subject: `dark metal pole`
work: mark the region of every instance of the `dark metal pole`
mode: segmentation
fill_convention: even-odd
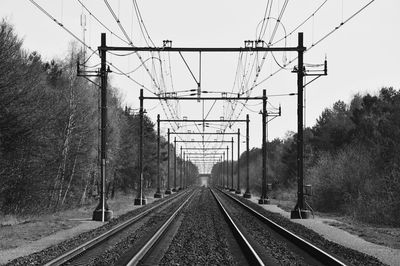
[[[225,173],[224,169],[225,171],[224,167],[225,157],[225,153],[223,153],[222,156],[221,168],[222,182],[222,188],[225,188],[226,187],[225,182],[225,175],[224,171]]]
[[[301,31],[298,35],[298,67],[297,71],[298,103],[298,123],[297,146],[297,161],[298,183],[298,196],[297,203],[294,209],[291,213],[291,219],[306,218],[310,218],[310,211],[305,208],[304,200],[303,185],[304,176],[303,159],[304,152],[303,131],[303,88],[304,70],[304,66],[303,57],[305,48],[303,45],[303,34]]]
[[[251,198],[250,188],[249,165],[249,116],[247,113],[246,118],[246,191],[243,196],[245,198]]]
[[[222,155],[218,163],[219,172],[219,176],[221,181],[221,188],[225,187],[224,186],[224,180],[222,174],[222,166],[221,168],[222,162]]]
[[[165,194],[171,194],[172,192],[170,188],[170,130],[168,127],[167,136],[167,154],[168,158],[167,167],[167,191],[166,189]]]
[[[266,142],[266,126],[267,108],[266,110],[267,102],[266,91],[264,88],[263,93],[263,100],[262,121],[262,187],[261,196],[259,200],[259,204],[269,204],[269,201],[267,193],[267,164],[266,147],[267,143]]]
[[[227,156],[226,157],[226,189],[230,190],[229,189],[229,148],[227,145],[226,152]]]
[[[105,191],[106,183],[106,142],[107,138],[106,134],[107,124],[107,76],[106,53],[106,34],[102,32],[101,37],[101,46],[99,47],[99,51],[101,59],[101,70],[100,68],[101,76],[101,117],[100,132],[101,136],[100,165],[100,196],[99,203],[93,213],[92,219],[96,221],[102,221],[102,222],[110,220],[112,217],[112,212],[109,208],[106,201],[106,189]]]
[[[237,160],[237,188],[235,193],[237,194],[241,194],[240,183],[240,129],[238,129],[237,136],[238,140],[237,143],[237,155],[238,153]]]
[[[232,136],[231,143],[231,186],[230,191],[235,191],[233,181],[233,165],[234,149],[234,141]]]
[[[158,114],[157,117],[157,190],[155,194],[154,193],[154,198],[162,198],[162,194],[160,188],[160,114]]]
[[[174,186],[172,191],[175,192],[177,191],[176,181],[177,177],[177,163],[176,156],[177,158],[176,153],[177,155],[176,146],[176,137],[174,137]]]
[[[141,89],[140,92],[140,98],[139,96],[140,102],[139,117],[140,121],[139,132],[139,190],[138,195],[135,199],[134,201],[134,205],[144,205],[148,202],[144,196],[143,191],[143,152],[144,126],[144,122],[143,115],[144,117],[143,100],[143,89]]]
[[[183,173],[183,188],[187,187],[186,186],[186,174],[187,168],[186,170],[187,166],[186,158],[187,156],[185,151],[184,154],[184,162],[183,166],[184,164]]]
[[[222,165],[221,167],[222,161],[222,156],[224,155],[221,155],[220,160],[219,158],[218,165],[220,174],[219,174],[221,182],[221,187],[223,190],[224,186],[224,180],[222,174],[222,167],[221,169]]]
[[[180,148],[181,153],[180,154],[181,161],[180,159],[180,190],[183,189],[183,179],[182,175],[183,161],[183,154],[182,145]]]
[[[189,156],[187,156],[187,173],[185,181],[186,183],[186,188],[189,184],[190,173],[191,167],[191,158],[190,160]]]

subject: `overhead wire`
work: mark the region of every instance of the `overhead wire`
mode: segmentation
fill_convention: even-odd
[[[272,40],[274,39],[277,29],[281,23],[281,25],[283,25],[281,22],[284,12],[286,9],[289,0],[285,0],[285,1],[281,9],[281,11],[276,21],[274,29],[270,37],[270,39],[268,43],[267,42],[267,47],[271,46]],[[250,92],[251,94],[252,89],[251,89],[257,81],[258,78],[265,61],[268,52],[265,52],[262,58],[261,63],[261,64],[257,66],[254,80],[253,81],[252,85],[249,90],[244,91],[243,89],[242,95],[246,92],[248,97]],[[237,120],[240,116],[243,110],[243,104],[242,107],[238,113],[238,114],[234,120]],[[246,84],[246,87],[248,87],[248,83],[250,79],[250,76]],[[236,108],[232,111],[231,119],[233,115]],[[271,8],[272,10],[272,5]],[[247,104],[247,99],[246,102]]]
[[[270,47],[277,31],[277,29],[281,23],[282,18],[287,7],[288,3],[289,0],[285,0],[275,24],[274,28],[267,44],[267,47]],[[249,96],[251,92],[254,88],[255,83],[256,84],[260,73],[263,66],[265,62],[266,57],[268,53],[269,52],[265,52],[262,58],[261,63],[258,67],[257,65],[257,70],[255,74],[255,77],[250,88],[242,93],[242,95],[246,92]],[[244,105],[241,106],[243,107],[239,110],[238,114],[235,119],[232,120],[237,120],[240,116],[243,111],[244,107]],[[232,115],[233,117],[233,114],[235,110],[233,110]],[[247,100],[244,102],[247,103]]]
[[[154,46],[153,40],[152,41],[144,24],[143,18],[141,16],[140,11],[135,0],[133,0],[134,7],[135,11],[138,15],[136,16],[139,21],[139,25],[141,29],[142,34],[147,44],[148,44],[146,38],[150,38],[149,39]],[[127,34],[122,24],[110,5],[107,0],[104,1],[107,7],[117,23],[123,33],[131,46],[134,47],[133,42]],[[135,52],[135,55],[138,57],[150,78],[153,82],[153,86],[154,85],[158,91],[158,93],[162,92],[160,84],[160,80],[158,80],[158,83],[146,65],[142,57],[139,53]],[[174,115],[168,102],[166,102],[167,108],[173,118]],[[157,74],[154,61],[152,58],[152,67],[154,73]],[[166,110],[164,106],[162,101],[161,104],[162,108],[166,116],[167,116]],[[161,80],[164,80],[162,70],[161,66]],[[153,53],[151,53],[151,57],[154,58]],[[158,94],[153,91],[152,92],[154,94]],[[175,121],[175,123],[178,128],[178,125]],[[146,36],[144,32],[147,32]],[[165,81],[163,84],[165,85]]]
[[[116,34],[110,29],[100,20],[83,4],[81,0],[77,0],[83,8],[87,11],[89,15],[95,19],[99,24],[109,32],[110,32],[110,34],[115,36],[117,38],[123,42],[127,44],[129,44],[128,42],[118,35]]]
[[[120,75],[128,74],[131,74],[135,72],[142,67],[143,63],[140,63],[137,67],[130,71],[128,71],[124,73],[121,73],[113,72]],[[150,57],[146,59],[145,58],[144,63],[148,61],[149,60],[153,59],[155,58]],[[155,59],[156,59],[160,59],[156,57]]]
[[[128,40],[128,44],[133,46],[133,44],[131,40],[121,23],[119,18],[115,13],[110,5],[107,0],[104,0],[104,1],[110,12],[116,21],[120,29],[124,35],[127,40]]]
[[[132,41],[126,32],[122,24],[116,15],[111,6],[108,2],[107,0],[103,0],[106,5],[109,11],[113,17],[119,27],[123,33],[128,42],[128,45],[135,47]],[[147,68],[146,64],[144,64],[142,56],[137,52],[133,53],[138,57],[150,78],[153,82],[153,83],[160,91],[160,88],[155,79],[150,72],[151,71]],[[152,92],[153,94],[157,94],[153,91]]]
[[[267,27],[268,29],[268,23],[269,21],[268,16],[269,18],[272,11],[272,9],[273,1],[268,0],[267,3],[264,14],[264,18],[262,20],[262,24],[258,38],[256,37],[257,40],[263,39],[263,37],[265,34]],[[269,9],[269,13],[267,16],[267,12]],[[268,6],[269,4],[269,8]],[[255,31],[257,32],[257,30]],[[255,34],[257,35],[257,33]]]
[[[136,0],[132,0],[135,8],[135,11],[137,15],[138,20],[140,20],[140,23],[143,27],[143,29],[142,28],[140,25],[141,29],[141,30],[144,30],[145,34],[146,32],[147,37],[152,44],[154,48],[155,46],[155,45],[152,39],[149,34],[149,33],[145,24],[142,16],[138,5]],[[143,35],[145,35],[144,32]]]
[[[372,4],[375,0],[370,0],[368,3],[363,6],[350,16],[344,21],[321,37],[318,41],[317,41],[311,46],[304,51],[304,53],[306,53],[323,41],[331,35],[338,30],[344,25],[347,23],[357,15],[367,8],[368,6]],[[282,70],[284,69],[280,68],[274,72],[269,75],[267,77],[256,84],[255,84],[253,90],[256,86],[257,87],[274,76]],[[290,60],[286,65],[291,65],[298,58],[296,55],[296,57]]]
[[[364,10],[376,0],[371,0],[365,5],[350,16],[344,21],[343,21],[337,26],[333,29],[327,33],[310,47],[305,51],[308,51],[318,44],[323,41],[336,31],[338,30],[349,21],[352,19]]]
[[[273,43],[272,42],[272,46],[286,39],[294,33],[316,14],[320,11],[322,7],[326,4],[328,0],[325,0],[322,4],[317,7],[315,11],[314,11],[305,19],[297,26],[286,35],[285,35],[280,39],[279,39]]]
[[[73,37],[75,39],[85,47],[100,57],[99,53],[90,46],[88,45],[75,34],[70,30],[66,27],[53,16],[48,12],[41,6],[36,2],[33,0],[29,0],[32,4],[36,6],[38,9],[52,20]],[[128,75],[123,75],[139,86],[144,89],[154,94],[154,92],[153,92],[145,86],[132,78]],[[124,73],[121,69],[112,63],[108,61],[106,62],[112,67],[117,70],[121,73]]]
[[[144,39],[148,46],[150,46],[149,42],[152,44],[153,48],[155,45],[149,33],[145,24],[138,5],[136,0],[132,0],[132,1],[138,22],[140,30]],[[158,82],[158,84],[163,84],[166,89],[166,85],[164,76],[163,72],[162,63],[160,66],[161,70],[160,71],[160,78]],[[166,102],[167,106],[170,113],[172,117],[178,117],[178,113],[177,115],[176,110],[177,108],[171,108],[167,100]],[[152,63],[153,71],[157,76],[157,72],[153,61]],[[162,86],[157,85],[155,86],[159,89],[158,90],[160,94],[162,92],[161,87]],[[161,56],[159,51],[158,56],[161,61]],[[174,113],[172,110],[175,110],[175,115]],[[177,104],[178,106],[178,100],[177,102],[176,106]],[[153,52],[150,53],[153,55]],[[147,40],[148,39],[149,43]],[[177,123],[176,124],[178,127]]]

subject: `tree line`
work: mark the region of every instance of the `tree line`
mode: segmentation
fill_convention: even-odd
[[[77,75],[76,63],[79,55],[79,49],[72,43],[66,58],[44,61],[39,53],[26,51],[22,46],[24,41],[15,33],[13,25],[3,19],[0,23],[0,210],[4,213],[25,213],[50,212],[93,202],[98,193],[99,170],[98,165],[99,133],[99,87]],[[139,175],[138,163],[139,117],[128,107],[122,107],[118,90],[109,83],[108,92],[107,145],[107,195],[112,198],[116,192],[134,193],[138,185]],[[156,185],[157,169],[157,138],[153,122],[145,115],[144,124],[144,189],[154,189]],[[161,137],[162,157],[161,169],[162,187],[166,182],[167,162],[166,158],[167,148],[173,149],[172,145]],[[198,170],[194,165],[190,165],[190,185],[194,180]]]
[[[12,25],[3,19],[0,23],[0,210],[4,213],[28,213],[40,211],[49,212],[92,202],[97,194],[98,181],[99,115],[99,90],[97,86],[76,75],[76,61],[79,55],[79,49],[73,43],[66,58],[44,61],[39,53],[24,51],[22,39],[18,37]],[[357,93],[349,103],[339,101],[322,112],[315,125],[305,129],[305,182],[313,185],[313,196],[307,198],[314,210],[343,213],[364,221],[382,224],[399,225],[400,217],[400,91],[389,87],[381,89],[376,95]],[[138,141],[139,117],[128,107],[122,107],[118,90],[109,84],[108,92],[107,159],[107,197],[112,197],[118,192],[133,193],[138,183]],[[289,133],[283,138],[267,142],[268,182],[273,184],[274,191],[269,194],[278,197],[282,191],[293,191],[296,186],[296,133]],[[157,173],[157,151],[154,124],[149,117],[145,116],[144,185],[146,189],[155,189]],[[261,190],[261,149],[255,148],[250,151],[250,182],[253,195]],[[161,137],[161,186],[165,188],[167,168],[167,149],[174,147]],[[246,155],[242,153],[240,158],[241,183],[244,188]],[[193,183],[198,172],[194,165],[190,165],[190,179],[188,183]],[[219,165],[211,171],[217,177]],[[236,162],[234,162],[234,176],[236,185]]]
[[[366,94],[355,94],[349,104],[339,100],[330,108],[326,108],[318,118],[315,125],[304,129],[305,184],[312,184],[313,195],[306,198],[308,202],[316,211],[341,213],[365,222],[388,225],[400,226],[400,91],[390,87],[383,87],[376,95]],[[289,132],[285,138],[281,139],[277,138],[267,143],[267,175],[268,183],[272,183],[273,191],[269,192],[270,197],[280,197],[288,191],[295,197],[297,186],[297,164],[296,160],[297,148],[296,144],[297,134]],[[260,148],[254,148],[249,152],[250,166],[250,184],[253,195],[258,195],[261,190],[261,182],[262,170],[261,165],[262,153]],[[242,188],[245,188],[246,168],[246,156],[245,152],[240,155],[240,172]],[[213,175],[218,176],[220,172],[220,165],[213,167]],[[237,174],[236,170],[237,162],[234,161],[234,183],[236,188]]]

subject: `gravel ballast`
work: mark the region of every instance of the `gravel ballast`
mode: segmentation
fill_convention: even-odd
[[[259,254],[262,255],[268,254],[270,262],[275,265],[321,265],[313,259],[307,260],[303,257],[309,258],[308,254],[302,252],[292,244],[288,246],[288,241],[272,230],[266,225],[237,203],[223,195],[221,195],[223,193],[217,193],[223,197],[220,197],[225,207],[232,218],[238,225],[247,238],[257,243],[260,248]]]
[[[171,197],[166,197],[142,207],[134,210],[111,220],[102,226],[90,231],[88,231],[70,239],[64,241],[56,245],[50,247],[38,252],[22,257],[13,260],[5,265],[19,265],[23,266],[28,265],[42,265],[48,262],[57,257],[62,255],[95,237],[104,233],[119,224],[158,204],[163,201],[167,200]]]
[[[182,218],[180,226],[160,262],[161,265],[243,265],[237,262],[235,253],[238,249],[233,248],[231,232],[216,202],[211,193],[210,189],[202,187],[190,202],[190,204],[181,211]],[[334,255],[349,265],[385,265],[375,258],[327,240],[317,233],[300,224],[294,223],[278,214],[269,212],[257,204],[238,196],[231,194],[239,200],[288,230],[299,236],[329,253]],[[87,232],[31,255],[15,259],[5,265],[42,265],[93,238],[109,230],[120,223],[167,199],[165,198],[128,213],[110,221],[103,226]],[[171,213],[173,208],[168,206],[165,210],[142,222],[132,234],[124,237],[112,248],[105,250],[101,256],[91,261],[89,265],[114,265],[125,251],[132,249],[132,246],[139,246],[151,235],[167,216]],[[286,250],[272,235],[268,236],[252,219],[256,219],[240,213],[239,207],[235,207],[233,212],[236,213],[236,218],[255,240],[278,262],[276,265],[307,265],[298,255]],[[225,202],[231,200],[223,197]]]
[[[172,242],[161,261],[159,265],[234,265],[236,264],[233,256],[230,251],[228,238],[231,233],[209,189],[205,188],[201,188],[201,192],[192,201],[190,206],[183,211],[184,216],[181,225]]]
[[[262,207],[257,204],[250,201],[239,196],[232,194],[232,196],[249,206],[271,220],[288,230],[313,244],[318,247],[329,253],[334,255],[349,265],[365,266],[366,265],[385,265],[377,259],[373,257],[352,249],[347,248],[336,243],[330,241],[326,239],[317,233],[300,224],[294,223],[288,219],[278,214],[270,212],[266,210]]]

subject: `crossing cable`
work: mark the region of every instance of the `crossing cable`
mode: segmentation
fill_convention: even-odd
[[[137,16],[137,18],[139,22],[140,29],[142,33],[142,34],[145,38],[145,32],[147,36],[147,37],[152,44],[154,48],[155,46],[155,44],[150,36],[146,26],[144,23],[143,18],[140,11],[139,7],[136,0],[132,0],[132,2],[134,6],[135,12]],[[145,39],[146,43],[148,42]],[[143,25],[143,29],[142,27]],[[148,46],[150,46],[149,44]]]
[[[112,73],[122,75],[127,74],[131,74],[135,72],[141,68],[145,62],[146,62],[152,59],[156,59],[159,60],[159,58],[155,57],[150,57],[146,59],[145,58],[144,63],[140,63],[137,67],[130,71],[124,72],[126,73],[121,73],[114,72]]]
[[[290,33],[284,36],[280,39],[276,41],[272,44],[272,46],[282,41],[283,40],[287,39],[289,37],[294,33],[301,27],[318,13],[322,7],[326,4],[328,0],[325,0],[314,12],[303,21],[291,31],[290,32]]]
[[[150,35],[145,24],[138,5],[136,0],[132,0],[132,1],[140,29],[143,37],[148,46],[150,46],[147,40],[148,39],[153,46],[155,48],[155,44],[150,36]],[[163,72],[162,63],[160,66],[160,76],[161,82],[159,79],[159,84],[163,84],[166,92],[166,85],[164,76]],[[168,110],[170,113],[173,118],[174,114],[171,110],[171,106],[170,108],[169,104],[167,100],[166,102],[168,106]],[[157,72],[155,67],[154,62],[152,62],[153,70],[156,74],[157,76]],[[170,56],[169,58],[169,65],[170,73],[172,73],[170,61]],[[175,112],[175,116],[178,117],[180,116],[176,113],[176,108],[172,108]],[[158,88],[159,93],[161,93],[161,87],[156,85]],[[161,55],[159,51],[157,52],[161,61]],[[171,79],[172,91],[173,89],[172,76],[171,75]],[[177,101],[177,106],[179,103],[179,101]],[[153,52],[150,53],[153,55]]]
[[[107,0],[104,0],[105,3],[112,16],[113,16],[118,25],[128,41],[129,45],[133,46],[134,47],[133,43],[129,36],[127,35],[125,30],[123,26],[118,18],[110,5]],[[147,73],[150,77],[153,82],[153,83],[158,90],[159,94],[162,91],[160,86],[161,85],[157,84],[156,80],[150,72],[150,71],[146,65],[141,55],[137,52],[135,52],[135,54],[139,59],[144,67]],[[173,118],[173,113],[170,108],[169,104],[167,102],[167,105],[168,109],[172,116]],[[134,0],[133,1],[135,8],[135,10],[138,14],[137,8],[138,8],[136,3],[136,6]],[[147,35],[154,46],[154,44],[151,39],[146,28]],[[155,69],[154,60],[152,60],[152,65],[155,73]],[[140,17],[141,17],[139,22],[144,24],[141,14]],[[164,113],[166,114],[166,111],[162,103]],[[142,29],[142,33],[144,36],[144,33]],[[155,94],[157,93],[153,92],[151,93]],[[146,36],[143,37],[146,39]],[[177,125],[176,121],[175,124]],[[140,27],[142,27],[141,24]],[[139,20],[139,15],[138,18]]]
[[[60,22],[53,16],[37,3],[33,0],[28,0],[34,5],[43,13],[57,24],[75,39],[85,47],[100,57],[99,53],[90,46],[88,45]],[[131,77],[129,75],[125,74],[124,76],[126,77],[136,84],[140,87],[148,91],[153,94],[155,94],[155,93],[142,84],[135,80]],[[121,69],[112,63],[108,61],[106,61],[108,64],[121,73],[124,73]]]
[[[170,53],[168,51],[168,63],[169,64],[165,63],[165,59],[164,57],[162,61],[164,66],[166,67],[162,68],[162,73],[166,72],[165,73],[166,76],[170,75],[170,81],[172,92],[176,91],[174,90],[172,74],[172,70],[170,57]],[[176,100],[175,103],[172,108],[174,111],[176,117],[178,118],[180,117],[179,112],[179,100]],[[167,88],[166,81],[164,78],[164,75],[161,77],[165,88]],[[168,75],[167,69],[169,69],[169,73]],[[161,55],[159,52],[159,56],[161,57]]]
[[[309,51],[317,45],[319,44],[326,39],[335,32],[352,19],[357,15],[359,14],[375,1],[376,0],[372,0],[366,4],[350,16],[344,21],[342,22],[337,26],[328,32],[316,42],[311,46],[304,51],[304,53],[308,52]],[[283,68],[279,68],[264,79],[259,82],[260,83],[255,84],[253,88],[249,89],[253,89],[257,87],[274,76],[282,70],[283,70]],[[287,66],[293,63],[298,58],[296,55],[296,57],[289,61],[286,65]]]
[[[137,17],[141,32],[146,43],[150,46],[146,39],[147,37],[154,47],[155,45],[149,33],[145,24],[136,0],[132,0]],[[161,80],[165,83],[163,83],[165,88],[167,87],[166,86],[162,68],[162,65],[161,68]],[[171,109],[170,105],[168,101],[166,101],[167,106],[170,113],[173,118],[174,114],[171,110]],[[153,61],[153,70],[156,74],[156,70]],[[169,67],[171,74],[172,72],[170,63],[170,59],[169,61]],[[161,57],[160,52],[158,52],[159,59]],[[173,84],[172,81],[172,76],[171,79],[171,84]],[[161,88],[159,88],[159,92],[161,92]],[[175,114],[176,117],[179,117],[176,113]],[[177,127],[178,127],[178,123],[175,123]],[[164,111],[165,113],[165,109],[163,109]],[[174,109],[176,108],[171,108]]]
[[[344,21],[343,21],[337,26],[323,36],[316,42],[309,47],[303,52],[305,53],[309,51],[317,45],[323,41],[335,32],[352,19],[359,14],[375,1],[376,0],[371,0],[350,16]],[[262,80],[250,88],[249,90],[253,90],[256,87],[260,85],[284,69],[285,68],[280,68],[275,71],[276,72],[271,73],[268,77]],[[286,64],[286,66],[289,65],[295,61],[299,57],[295,57]],[[321,5],[318,10],[322,7]],[[322,3],[325,4],[325,3],[326,2]],[[290,34],[293,32],[289,33]]]
[[[242,68],[240,68],[243,55],[243,52],[239,52],[238,57],[236,69],[234,81],[231,92],[232,94],[234,90],[237,82],[239,78],[239,73],[241,69]]]
[[[281,23],[282,18],[287,7],[288,1],[289,0],[285,0],[285,1],[281,9],[281,10],[277,20],[276,18],[276,21],[274,29],[270,37],[269,41],[267,45],[268,47],[272,45],[271,44],[274,38],[278,28]],[[268,53],[269,52],[265,52],[262,58],[261,64],[257,66],[257,67],[254,80],[253,79],[253,83],[251,87],[254,87],[255,82],[256,83],[262,68],[265,62],[266,57]],[[244,93],[248,93],[252,91],[252,89],[245,91],[243,89],[242,96]],[[238,114],[236,119],[239,117],[243,110],[243,107],[242,107]],[[249,77],[246,84],[246,87],[248,87],[248,83],[250,79],[250,77]],[[234,112],[233,110],[231,117],[233,116]]]
[[[238,92],[238,94],[242,92],[246,82],[246,76],[249,74],[250,77],[254,64],[254,60],[250,73],[250,75],[248,71],[250,65],[250,61],[248,58],[248,53],[246,53],[245,61],[244,64],[242,80],[241,79],[240,86]],[[239,101],[235,100],[231,108],[231,112],[228,118],[231,119],[237,107],[238,102]]]
[[[173,80],[173,74],[171,65],[171,61],[170,52],[168,52],[168,64],[170,80],[172,92],[175,92]],[[177,116],[180,117],[180,111],[181,107],[180,109],[179,99],[176,103],[177,112]]]
[[[127,34],[123,26],[118,18],[112,8],[109,4],[107,0],[104,0],[105,3],[109,11],[117,23],[121,30],[124,34],[128,42],[128,44],[134,47],[133,43],[129,36]],[[143,65],[150,78],[153,82],[156,88],[157,88],[160,90],[161,90],[155,79],[150,72],[150,71],[144,63],[144,61],[141,55],[137,52],[135,52],[135,54],[139,59]],[[151,93],[155,94],[157,93],[153,92]]]
[[[267,29],[270,15],[271,14],[273,1],[268,0],[267,3],[266,8],[264,13],[264,17],[262,21],[261,30],[260,28],[260,33],[257,39],[258,40],[262,39],[265,34],[266,30]],[[267,17],[268,5],[269,7],[269,13]],[[270,2],[270,7],[269,5]],[[257,36],[257,33],[256,34]]]
[[[274,38],[278,28],[281,23],[282,18],[287,7],[288,3],[289,0],[285,0],[285,1],[282,7],[273,31],[268,42],[267,47],[270,47]],[[262,68],[265,62],[266,57],[268,53],[269,52],[265,52],[262,58],[261,64],[257,67],[255,77],[251,86],[249,90],[243,91],[242,96],[245,92],[246,93],[250,94],[254,88],[257,81]],[[232,126],[235,122],[235,120],[237,120],[240,116],[243,111],[244,107],[244,105],[242,105],[242,107],[234,120]],[[230,118],[231,119],[234,114],[235,108],[232,112]],[[248,103],[246,99],[245,104]]]
[[[248,53],[245,54],[245,60],[243,63],[243,53],[241,53],[238,59],[238,67],[240,68],[239,71],[240,71],[237,78],[238,78],[238,83],[237,81],[238,87],[238,94],[242,93],[241,92],[241,88],[243,87],[243,83],[245,79],[246,73],[246,68],[248,57]],[[231,114],[229,117],[230,120],[236,107],[238,103],[238,101],[236,100],[234,100],[230,107],[231,109]],[[232,89],[232,93],[233,92],[235,84],[234,82],[234,85]],[[243,75],[240,73],[243,72]]]
[[[140,10],[136,1],[137,0],[132,0],[132,2],[136,15],[138,22],[138,24],[144,40],[149,47],[151,46],[155,47],[155,44],[150,36],[150,35],[145,24],[144,23]],[[165,81],[163,73],[162,63],[160,64],[160,66],[161,80],[158,80],[158,84],[162,83],[164,88],[166,87]],[[152,59],[152,64],[153,72],[158,77],[155,65],[153,60]],[[155,84],[158,89],[159,92],[161,92],[161,86],[156,84]],[[160,61],[160,62],[162,62],[161,58],[160,52],[158,52],[158,57]],[[153,52],[150,52],[150,53],[153,58]],[[151,45],[148,43],[147,39],[150,41]]]
[[[243,83],[245,79],[246,73],[246,69],[248,58],[248,53],[245,53],[245,58],[243,62],[243,54],[240,55],[238,59],[238,67],[240,67],[240,72],[237,72],[238,76],[238,83],[237,81],[238,87],[238,95],[241,91],[242,86],[243,88]],[[233,112],[237,105],[237,101],[235,100],[231,105],[231,115]],[[234,90],[235,82],[234,85],[232,89],[232,93]],[[231,116],[230,114],[229,119],[231,119],[232,115]],[[243,71],[243,75],[242,73]]]
[[[129,44],[128,42],[118,35],[116,34],[103,23],[84,5],[81,0],[77,0],[82,7],[87,11],[89,15],[93,17],[97,22],[109,32],[110,32],[110,34],[115,36],[117,38],[123,42],[127,44]]]
[[[132,46],[133,46],[133,44],[127,33],[121,23],[119,19],[109,4],[107,0],[104,0],[104,1],[113,17],[114,17],[118,25],[125,37],[128,41],[128,44]]]
[[[342,26],[353,18],[360,13],[365,9],[376,0],[371,0],[370,2],[365,5],[357,11],[354,13],[344,21],[342,22],[336,27],[326,34],[316,42],[313,44],[311,46],[307,51],[309,50],[327,38],[333,33],[342,27]]]
[[[282,7],[279,15],[277,19],[276,20],[275,26],[268,42],[267,47],[270,47],[277,31],[279,26],[284,24],[281,21],[288,4],[288,1],[290,0],[285,0],[285,1]],[[262,58],[261,62],[259,66],[257,66],[257,70],[253,82],[252,86],[256,83],[263,66],[265,62],[268,52],[269,51],[265,52]]]
[[[147,40],[148,39],[153,47],[155,47],[155,44],[150,36],[150,35],[145,24],[138,5],[136,0],[132,0],[132,4],[133,4],[136,15],[140,29],[140,30],[147,45],[147,46],[151,47],[150,46]],[[163,82],[165,89],[166,87],[165,81],[163,73],[162,64],[160,65],[161,81],[159,81],[159,83]],[[153,69],[154,73],[156,73],[156,69],[153,61]],[[162,62],[160,53],[158,50],[158,57]],[[161,89],[159,86],[159,91],[161,91]],[[153,54],[153,52],[150,53]]]

